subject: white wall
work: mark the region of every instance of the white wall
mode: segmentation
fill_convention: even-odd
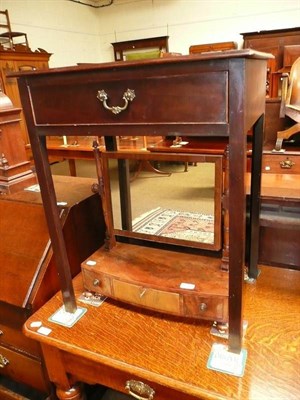
[[[279,29],[299,26],[300,18],[300,0],[186,0],[115,0],[112,6],[99,10],[99,25],[100,41],[102,48],[100,54],[107,60],[111,54],[110,42],[165,35],[169,35],[169,50],[188,55],[189,46],[193,44],[210,43],[224,41],[236,41],[240,47],[242,43],[242,37],[239,33],[262,30]]]
[[[54,67],[58,66],[73,65],[79,62],[100,62],[113,60],[113,54],[111,42],[150,37],[169,35],[169,47],[171,51],[188,54],[189,45],[225,41],[236,41],[241,47],[242,39],[240,33],[264,30],[289,28],[299,26],[300,16],[300,0],[119,0],[115,0],[110,7],[93,8],[66,0],[1,0],[1,10],[8,9],[13,30],[27,32],[30,45],[33,50],[40,47],[54,54],[50,60],[50,66]]]
[[[0,0],[0,6],[1,10],[8,9],[12,30],[26,32],[31,49],[34,51],[38,48],[42,48],[53,55],[50,59],[50,67],[58,66],[73,65],[79,62],[97,62],[99,55],[99,33],[98,14],[96,9],[89,7],[83,6],[64,0]]]

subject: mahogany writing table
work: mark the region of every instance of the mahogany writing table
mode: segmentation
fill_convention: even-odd
[[[295,271],[272,267],[260,266],[261,274],[255,284],[245,285],[245,317],[249,324],[243,345],[248,350],[248,358],[243,378],[215,372],[206,367],[212,343],[220,340],[209,335],[208,322],[181,319],[141,310],[107,299],[99,308],[81,303],[87,310],[83,317],[71,328],[65,327],[52,323],[47,319],[63,304],[60,292],[26,321],[24,331],[27,336],[41,343],[50,380],[56,384],[59,399],[83,400],[83,392],[76,383],[81,382],[92,384],[99,383],[125,393],[125,386],[127,381],[137,380],[149,385],[155,392],[153,400],[223,400],[227,399],[246,400],[298,400],[300,390],[298,366],[300,361],[298,348],[300,344],[299,331],[299,307],[300,271]],[[82,279],[79,274],[74,280],[76,298],[83,292]],[[49,335],[40,334],[32,324],[39,321],[46,328],[52,329]]]
[[[56,256],[64,302],[67,311],[76,312],[76,303],[59,219],[51,174],[48,161],[45,137],[49,135],[64,135],[105,136],[106,150],[114,149],[116,136],[127,134],[144,136],[153,135],[171,135],[175,131],[187,136],[229,137],[229,189],[224,201],[228,206],[230,216],[229,237],[229,289],[228,297],[229,319],[229,348],[236,353],[241,349],[243,326],[242,317],[243,311],[242,290],[244,273],[245,235],[245,208],[246,134],[253,126],[253,162],[251,192],[252,203],[251,212],[254,231],[258,227],[260,177],[265,99],[265,81],[267,60],[271,55],[246,49],[170,58],[98,64],[20,73],[18,80],[22,103],[29,131],[34,159],[46,213],[53,249]]]

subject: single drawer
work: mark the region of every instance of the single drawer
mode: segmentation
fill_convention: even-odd
[[[0,323],[0,345],[8,345],[17,349],[19,349],[31,354],[37,357],[39,356],[39,347],[38,343],[26,337],[22,332],[22,325],[20,328],[16,328],[4,325],[3,323]]]
[[[108,296],[112,296],[112,289],[111,285],[112,279],[111,277],[105,274],[100,273],[97,271],[91,270],[84,268],[82,268],[82,276],[83,280],[84,288],[88,290],[88,291],[95,292],[102,295]]]
[[[82,270],[84,286],[89,291],[114,298],[132,304],[158,311],[172,313],[170,314],[180,315],[180,295],[177,293],[173,293],[148,287],[147,288],[140,285],[134,284],[124,281],[122,281],[98,272],[94,273],[84,269]]]
[[[141,368],[141,376],[106,365],[100,363],[96,363],[91,361],[66,352],[61,352],[63,360],[64,366],[69,375],[74,376],[76,381],[82,381],[91,383],[95,383],[95,374],[97,377],[97,383],[122,393],[126,393],[133,398],[149,399],[153,394],[153,400],[198,400],[202,398],[200,394],[196,392],[195,386],[191,386],[191,393],[187,394],[186,388],[188,384],[178,381],[173,381],[169,386],[161,384],[161,379],[158,379],[159,383],[151,381],[144,376],[148,372]],[[182,384],[184,390],[179,390]]]
[[[184,309],[184,315],[192,317],[196,315],[202,319],[215,320],[219,322],[228,322],[228,298],[224,297],[202,297],[187,295],[183,297]]]
[[[151,126],[164,128],[167,123],[171,124],[183,125],[190,130],[199,133],[207,133],[217,135],[229,135],[229,115],[228,111],[229,97],[228,87],[230,82],[227,60],[220,60],[212,72],[210,61],[174,63],[169,66],[167,74],[165,64],[158,60],[155,64],[145,65],[141,68],[137,68],[137,64],[123,63],[121,68],[114,69],[103,66],[90,72],[84,77],[80,75],[73,77],[74,83],[70,84],[65,75],[48,75],[47,82],[35,80],[29,88],[31,99],[35,112],[36,125],[48,127],[52,125],[70,126],[86,124],[98,126],[98,135],[102,132],[109,134],[136,129],[136,131],[151,130]],[[81,113],[73,113],[79,105]]]
[[[36,389],[44,392],[47,391],[46,382],[43,372],[41,363],[39,360],[35,359],[14,351],[3,346],[0,346],[0,358],[1,370],[0,368],[1,375],[5,375],[18,382],[21,382]]]
[[[276,173],[300,174],[300,156],[283,154],[264,154],[262,160],[262,173],[269,173],[278,174]]]
[[[154,310],[171,313],[171,314],[180,315],[180,294],[155,289],[151,288],[147,288],[137,285],[117,280],[113,280],[113,289],[114,297],[121,300],[137,305]]]

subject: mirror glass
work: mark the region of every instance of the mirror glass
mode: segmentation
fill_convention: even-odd
[[[191,247],[220,250],[222,171],[222,157],[192,155],[187,157],[180,155],[179,159],[170,158],[168,154],[151,155],[151,159],[147,159],[147,152],[143,157],[139,154],[134,157],[116,152],[106,152],[104,158],[110,185],[109,191],[110,195],[108,210],[110,210],[114,234],[165,243],[176,244]]]

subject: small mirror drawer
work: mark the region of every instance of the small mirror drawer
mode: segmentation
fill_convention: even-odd
[[[127,302],[138,305],[155,310],[166,312],[177,315],[180,314],[180,295],[177,293],[168,292],[155,289],[151,288],[147,288],[140,286],[117,280],[113,280],[113,287],[114,297]]]

